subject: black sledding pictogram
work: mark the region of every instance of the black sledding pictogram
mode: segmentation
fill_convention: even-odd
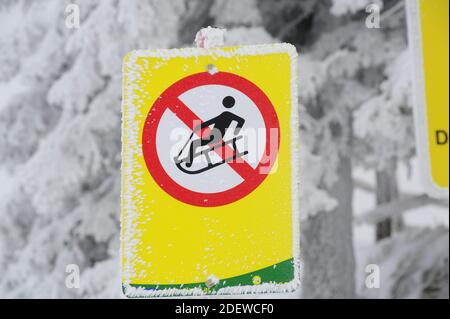
[[[248,154],[248,151],[239,152],[236,142],[244,137],[242,135],[238,135],[244,125],[245,120],[231,112],[225,111],[218,116],[204,122],[200,125],[194,128],[188,139],[178,154],[174,159],[175,164],[179,170],[187,174],[199,174],[219,166],[237,159]],[[210,153],[218,149],[223,148],[228,145],[232,147],[233,153],[225,151],[221,159],[217,161],[218,155],[215,160],[211,159]],[[222,140],[233,121],[237,123],[234,133],[234,137],[226,141]],[[232,108],[235,104],[235,98],[228,96],[223,99],[222,103],[225,108]],[[200,161],[201,165],[195,165],[195,170],[192,166],[194,160],[202,156],[205,158]],[[205,136],[201,133],[204,129],[213,126],[210,133]],[[198,135],[202,136],[197,138]]]

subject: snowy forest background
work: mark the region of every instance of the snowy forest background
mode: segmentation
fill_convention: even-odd
[[[411,83],[412,60],[408,48],[404,1],[383,0],[225,0],[67,1],[53,0],[25,1],[0,0],[0,298],[120,298],[119,234],[120,230],[121,68],[123,55],[132,49],[165,48],[191,46],[196,32],[202,27],[212,25],[228,28],[226,44],[251,44],[286,41],[296,45],[299,52],[299,84],[301,152],[301,225],[302,283],[300,292],[272,297],[311,298],[449,298],[449,217],[448,200],[435,200],[425,195],[420,185],[414,138]],[[68,289],[65,284],[67,264],[76,264],[80,266],[81,284],[79,289]],[[366,8],[371,2],[381,7],[381,28],[368,29],[364,23],[368,15]],[[76,3],[80,9],[80,29],[66,27],[66,5]],[[380,269],[380,288],[370,289],[365,283],[372,263]]]

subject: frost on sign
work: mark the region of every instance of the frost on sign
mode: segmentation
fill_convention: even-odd
[[[293,291],[298,283],[298,264],[297,139],[297,53],[293,46],[286,44],[253,46],[142,51],[135,51],[126,56],[124,63],[122,198],[122,279],[124,294],[130,297],[279,292]]]

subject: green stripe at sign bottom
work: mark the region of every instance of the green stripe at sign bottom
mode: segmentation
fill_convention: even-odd
[[[229,287],[255,285],[266,283],[277,284],[281,284],[288,283],[294,279],[294,270],[293,259],[289,259],[280,263],[245,274],[224,279],[219,278],[219,282],[215,285],[209,288],[207,286],[205,282],[182,284],[165,284],[159,285],[151,284],[153,285],[143,284],[130,284],[130,286],[137,288],[143,288],[147,290],[180,289],[185,289],[200,288],[206,292],[213,293],[222,288]]]

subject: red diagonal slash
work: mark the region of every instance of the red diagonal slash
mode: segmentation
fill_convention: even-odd
[[[201,124],[203,121],[179,99],[173,96],[168,103],[168,108],[186,125],[191,128],[194,122],[196,124]],[[235,171],[245,180],[254,178],[255,174],[257,173],[246,161],[241,158],[239,161],[231,161],[226,163]],[[227,145],[214,149],[214,150],[224,161],[227,157],[227,155],[235,155],[236,151]],[[200,137],[211,134],[211,130],[207,127],[195,133]],[[221,140],[218,144],[223,142]]]

